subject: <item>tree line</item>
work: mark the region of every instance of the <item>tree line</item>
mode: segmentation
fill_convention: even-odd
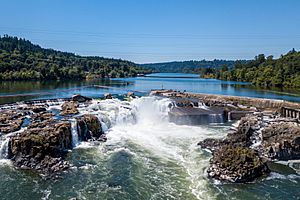
[[[158,63],[142,64],[141,66],[146,69],[149,69],[155,72],[163,72],[182,73],[199,73],[202,68],[206,69],[207,68],[220,68],[224,65],[226,65],[230,68],[232,68],[234,64],[234,61],[226,60],[218,60],[217,59],[210,61],[206,60],[194,61],[195,60],[187,61],[176,61],[172,62]]]
[[[28,40],[20,38],[4,35],[2,38],[0,35],[0,80],[41,80],[74,79],[94,78],[95,77],[99,78],[130,77],[135,76],[140,73],[147,73],[150,71],[144,69],[132,62],[119,59],[116,59],[92,56],[81,56],[71,53],[58,51],[51,49],[46,49],[32,43]]]
[[[300,88],[300,52],[296,52],[294,48],[285,55],[281,55],[281,57],[275,60],[272,55],[267,57],[263,54],[256,56],[253,60],[246,62],[236,61],[232,69],[225,65],[220,69],[212,69],[214,68],[203,69],[200,73],[202,77],[207,78],[215,78],[217,79],[233,81],[250,82],[254,85],[264,87],[285,87]]]

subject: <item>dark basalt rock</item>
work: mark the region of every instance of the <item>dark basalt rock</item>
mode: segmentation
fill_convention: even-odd
[[[76,102],[72,101],[66,101],[68,102],[63,102],[65,103],[61,106],[62,108],[61,115],[71,115],[78,114],[78,108],[77,110],[78,104]]]
[[[42,106],[34,106],[29,110],[31,110],[35,113],[45,112],[46,110],[46,108]]]
[[[226,139],[225,140],[226,143],[234,145],[238,145],[246,147],[248,147],[252,144],[251,137],[255,131],[259,129],[260,128],[259,123],[259,116],[255,115],[248,115],[250,116],[243,117],[239,122],[239,124],[236,131],[233,132],[228,134]]]
[[[265,161],[262,160],[255,151],[249,148],[241,147],[235,147],[228,145],[223,145],[213,153],[213,157],[210,161],[211,165],[208,170],[208,176],[216,179],[229,182],[240,183],[248,182],[253,180],[267,173],[270,171]]]
[[[55,122],[55,120],[53,118],[54,114],[49,112],[42,112],[38,113],[32,116],[31,123],[32,124],[29,124],[27,128],[29,129],[36,128],[42,128],[47,126],[50,125],[50,124]]]
[[[72,96],[72,101],[74,101],[82,103],[87,101],[91,101],[92,99],[88,97],[83,96],[79,94],[76,94]]]
[[[69,166],[67,162],[62,160],[66,152],[66,150],[72,148],[71,124],[68,122],[62,122],[46,126],[41,128],[39,127],[28,129],[23,132],[12,137],[9,144],[9,157],[14,161],[14,165],[24,169],[28,168],[36,170],[42,173],[48,174],[54,172],[64,169]]]
[[[1,111],[0,120],[0,133],[7,133],[14,132],[20,130],[23,123],[23,121],[24,117],[27,113],[23,111],[13,110],[3,110],[5,111]]]
[[[83,141],[87,141],[92,139],[95,140],[99,139],[103,132],[99,119],[94,115],[87,114],[80,117],[76,118],[79,130],[78,131],[79,139]]]
[[[282,122],[273,123],[269,124],[262,132],[264,152],[266,156],[272,159],[282,160],[286,160],[299,159],[300,157],[300,126],[299,122],[280,121]]]

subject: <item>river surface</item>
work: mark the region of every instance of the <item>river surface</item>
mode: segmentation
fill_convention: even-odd
[[[198,79],[193,75],[189,78],[179,78],[169,73],[173,78],[165,78],[166,74],[159,74],[154,77],[125,78],[101,81],[67,82],[1,82],[0,95],[7,97],[1,99],[1,103],[24,100],[50,98],[64,98],[76,93],[96,98],[102,97],[104,93],[109,92],[120,97],[132,89],[141,97],[128,102],[117,99],[109,100],[96,100],[87,108],[80,108],[80,114],[89,113],[99,116],[106,131],[108,141],[96,146],[78,141],[73,141],[77,147],[69,152],[67,159],[74,167],[60,174],[59,180],[45,179],[30,171],[14,169],[8,160],[0,159],[0,199],[68,199],[72,198],[83,199],[138,199],[233,199],[300,199],[300,176],[280,166],[276,166],[270,175],[248,184],[225,184],[207,178],[206,172],[211,154],[197,147],[197,142],[209,137],[220,138],[226,136],[231,125],[230,123],[195,126],[176,125],[168,122],[167,116],[169,100],[145,96],[151,89],[167,88],[194,92],[272,98],[296,101],[300,102],[300,98],[297,92],[287,91],[275,91],[253,89],[249,84],[212,80]],[[112,88],[89,87],[92,85],[108,86]]]
[[[280,99],[297,102],[300,102],[300,90],[288,89],[283,90],[277,89],[263,89],[254,87],[247,83],[227,81],[222,81],[214,79],[204,79],[198,78],[198,75],[192,74],[164,73],[160,73],[158,74],[151,74],[151,77],[121,78],[86,81],[10,81],[0,82],[0,104],[25,100],[40,99],[46,99],[67,98],[77,93],[87,96],[95,98],[103,97],[104,93],[110,93],[116,96],[123,95],[132,90],[138,95],[145,95],[152,89],[169,89],[199,93],[221,94],[226,95],[244,96],[266,98]]]

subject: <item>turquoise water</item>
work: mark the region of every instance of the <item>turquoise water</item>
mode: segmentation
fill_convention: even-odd
[[[219,138],[224,137],[232,124],[220,124],[201,126],[179,126],[167,121],[167,106],[170,100],[151,97],[142,97],[127,103],[117,100],[96,101],[87,108],[80,108],[80,113],[90,113],[99,116],[109,128],[106,132],[109,141],[95,146],[88,143],[82,143],[70,152],[66,158],[73,166],[68,170],[58,174],[60,178],[56,180],[46,179],[29,170],[20,170],[14,169],[9,161],[0,159],[0,199],[68,199],[72,198],[93,200],[98,199],[151,199],[155,200],[166,199],[251,199],[299,199],[300,176],[283,167],[278,167],[268,176],[247,184],[223,184],[207,178],[206,170],[209,165],[210,154],[197,146],[197,142],[209,137]],[[163,87],[194,92],[252,96],[294,100],[299,101],[297,94],[293,95],[286,91],[283,93],[279,91],[275,92],[255,89],[247,84],[190,78],[155,78],[140,77],[88,82],[43,82],[33,83],[27,82],[1,83],[1,95],[27,94],[47,92],[54,92],[49,94],[3,98],[5,101],[17,99],[63,98],[78,93],[92,97],[101,97],[106,91],[116,95],[126,94],[128,90],[136,90],[141,96],[147,93],[150,89]],[[108,86],[114,86],[108,89],[88,87],[93,84]],[[123,105],[132,109],[125,109]]]

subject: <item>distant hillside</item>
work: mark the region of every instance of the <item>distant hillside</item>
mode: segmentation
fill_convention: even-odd
[[[202,60],[200,61],[187,61],[177,62],[179,61],[173,62],[159,63],[143,64],[139,65],[144,68],[152,70],[156,72],[165,72],[184,73],[199,73],[201,68],[220,68],[224,66],[225,65],[229,68],[233,68],[234,65],[234,61],[220,60],[216,60],[210,61]]]
[[[139,73],[145,73],[145,70],[141,68],[133,62],[116,59],[105,58],[101,57],[89,57],[79,56],[72,53],[63,52],[50,49],[45,49],[37,45],[32,44],[30,41],[24,39],[20,39],[16,37],[12,37],[5,35],[4,37],[0,37],[0,80],[28,80],[35,79],[39,80],[46,79],[79,79],[95,77],[122,77],[135,76]]]
[[[224,68],[217,70],[213,70],[204,74],[203,77],[215,78],[219,79],[228,80],[250,82],[255,85],[259,86],[268,87],[279,87],[300,88],[300,52],[298,52],[293,49],[285,55],[283,55],[279,58],[275,59],[271,56],[265,57],[265,55],[261,54],[257,56],[252,60],[246,63],[242,63],[237,61],[233,69]]]

